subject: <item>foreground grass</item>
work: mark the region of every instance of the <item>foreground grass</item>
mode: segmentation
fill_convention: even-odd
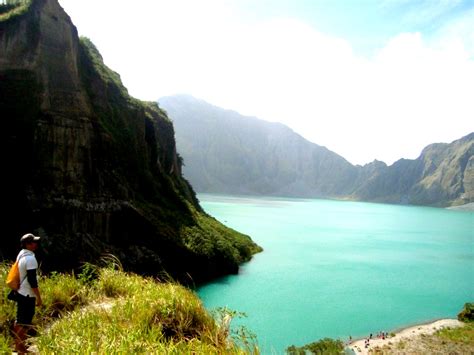
[[[225,310],[217,311],[214,317],[204,308],[199,298],[190,290],[180,285],[171,283],[159,283],[152,279],[126,273],[114,267],[97,268],[88,266],[82,274],[77,276],[58,274],[40,278],[40,286],[43,296],[44,306],[38,309],[34,321],[38,335],[30,340],[40,354],[62,353],[67,349],[68,353],[94,353],[103,354],[126,353],[164,353],[168,354],[215,353],[259,353],[254,340],[247,332],[240,330],[237,335],[229,336],[228,329],[222,320],[233,314]],[[0,353],[9,353],[14,343],[9,330],[15,318],[15,303],[7,300],[5,290],[0,301]],[[8,267],[3,264],[0,268],[0,283],[4,285]]]

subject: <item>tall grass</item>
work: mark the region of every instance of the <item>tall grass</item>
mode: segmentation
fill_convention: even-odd
[[[122,271],[121,266],[113,261],[105,267],[86,266],[83,273],[79,275],[54,274],[47,277],[41,276],[39,282],[45,306],[39,308],[34,321],[39,335],[31,340],[41,354],[63,353],[66,348],[68,353],[88,354],[143,353],[189,354],[194,353],[229,353],[233,354],[258,353],[258,349],[254,338],[242,329],[233,340],[221,320],[230,315],[237,315],[227,310],[218,311],[213,317],[204,307],[195,293],[181,285],[169,282],[160,283],[151,278],[145,278]],[[0,315],[2,323],[12,325],[14,318],[14,303],[7,300],[5,291],[0,304]],[[13,344],[7,325],[1,329],[0,342],[0,353],[7,353]],[[3,285],[8,266],[3,264],[0,268],[0,281]]]
[[[13,325],[15,317],[15,304],[7,299],[7,295],[9,290],[6,286],[6,279],[10,266],[4,263],[0,265],[0,283],[1,287],[0,300],[0,354],[6,354],[10,348],[13,341],[10,335],[10,329]]]

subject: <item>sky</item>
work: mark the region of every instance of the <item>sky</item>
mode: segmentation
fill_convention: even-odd
[[[90,38],[100,51],[106,64],[120,75],[131,96],[153,102],[166,95],[189,94],[220,107],[269,121],[283,123],[310,141],[323,146],[341,155],[353,164],[365,164],[377,159],[390,164],[401,158],[416,159],[427,144],[453,141],[474,131],[474,0],[133,0],[58,0],[82,35]]]

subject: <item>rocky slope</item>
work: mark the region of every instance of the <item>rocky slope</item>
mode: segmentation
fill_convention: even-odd
[[[175,126],[178,149],[184,160],[184,174],[199,192],[212,192],[216,193],[336,198],[394,203],[445,206],[472,202],[474,197],[474,157],[474,133],[450,144],[435,144],[426,148],[417,160],[402,159],[390,166],[378,161],[362,166],[354,166],[338,155],[325,148],[309,142],[284,125],[263,121],[253,117],[246,117],[235,112],[222,109],[187,95],[160,98],[159,103],[167,111]]]
[[[105,66],[99,53],[92,43],[86,39],[79,40],[76,28],[56,0],[34,0],[24,13],[0,19],[0,115],[3,125],[0,138],[2,142],[4,220],[0,256],[10,257],[15,254],[19,237],[26,231],[36,231],[44,236],[43,248],[45,255],[43,269],[76,267],[82,261],[95,259],[105,252],[115,253],[127,268],[153,274],[165,271],[178,279],[190,274],[196,282],[237,270],[239,263],[249,259],[259,248],[247,237],[224,227],[201,210],[192,188],[182,176],[180,159],[176,152],[173,125],[156,104],[141,102],[129,96],[118,75]]]
[[[401,159],[389,167],[381,169],[354,192],[354,196],[363,200],[438,206],[457,205],[470,203],[474,201],[474,132],[449,144],[445,143],[438,143],[427,146],[416,160]]]

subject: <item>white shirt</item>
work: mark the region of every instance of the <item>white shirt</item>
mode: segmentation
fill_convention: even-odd
[[[38,269],[38,264],[34,252],[26,249],[22,249],[17,257],[20,276],[20,287],[18,291],[21,295],[25,296],[36,297],[35,293],[34,293],[30,284],[27,279],[27,270]]]

